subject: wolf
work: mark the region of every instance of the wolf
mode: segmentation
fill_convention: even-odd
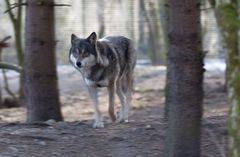
[[[95,121],[92,128],[104,128],[103,118],[99,109],[98,91],[97,89],[101,87],[106,87],[108,90],[109,102],[108,111],[111,119],[114,123],[116,120],[119,122],[128,122],[128,117],[129,107],[131,99],[133,82],[133,75],[137,57],[133,44],[131,40],[123,36],[111,36],[105,37],[101,39],[97,39],[97,36],[95,32],[93,32],[86,38],[80,38],[73,34],[71,36],[71,47],[69,53],[69,60],[72,65],[81,73],[84,81],[88,89],[89,94],[92,100],[93,105],[95,114]],[[121,104],[121,108],[119,114],[117,118],[116,117],[114,109],[115,98],[115,94],[117,94],[119,98]]]

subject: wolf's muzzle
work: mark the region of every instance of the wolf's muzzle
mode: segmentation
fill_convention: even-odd
[[[76,63],[77,67],[81,68],[82,65],[81,62],[78,62]]]

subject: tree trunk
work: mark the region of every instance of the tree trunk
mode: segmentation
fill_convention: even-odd
[[[152,25],[154,23],[152,23],[150,18],[147,12],[147,10],[145,6],[144,0],[141,0],[139,1],[141,9],[143,13],[144,18],[145,18],[148,30],[148,52],[149,50],[148,54],[150,55],[150,58],[153,64],[157,64],[157,52],[158,50],[156,48],[156,42],[157,44],[158,40],[156,40],[156,35],[154,31],[154,29]]]
[[[145,18],[144,20],[146,12],[145,13],[145,8],[144,4],[145,5],[143,0],[139,0],[138,5],[139,5],[138,18],[138,29],[139,33],[138,46],[138,52],[141,54],[147,55],[146,53],[147,49],[146,47],[147,45],[145,37]]]
[[[58,89],[55,58],[55,46],[54,13],[53,0],[45,0],[37,1],[27,0],[26,14],[25,41],[26,50],[24,66],[25,85],[27,105],[27,122],[31,122],[44,121],[51,119],[61,121],[62,117],[60,109],[60,105]]]
[[[100,39],[101,38],[104,36],[105,32],[104,16],[104,0],[97,0],[97,9],[98,21],[99,27],[99,31],[98,35]]]
[[[83,36],[86,36],[87,34],[86,26],[87,28],[86,21],[86,11],[87,3],[86,5],[87,1],[86,0],[82,0],[82,9],[81,7],[82,11],[81,19],[82,21],[82,26]]]
[[[228,44],[234,46],[235,44],[235,49],[234,47],[229,49],[228,54],[229,61],[227,62],[229,63],[228,70],[228,95],[230,104],[229,117],[229,157],[240,157],[240,63],[238,47],[238,42],[237,44],[238,38],[238,31],[236,31],[235,34],[231,34],[232,37],[235,36],[236,41],[234,43]]]
[[[159,17],[159,21],[160,37],[159,36],[160,40],[161,55],[163,62],[166,63],[166,55],[168,51],[168,41],[167,34],[168,30],[167,32],[168,26],[168,8],[166,6],[167,4],[166,0],[160,0],[159,2],[158,0],[158,4],[159,8],[158,6]]]
[[[2,99],[3,101],[2,96],[2,92],[1,81],[0,84],[0,108],[2,108],[3,104],[1,103],[3,103]]]
[[[0,82],[0,108],[1,108],[3,104],[2,105],[3,101],[2,96],[2,92],[1,81]],[[1,62],[2,55],[2,51],[1,44],[3,43],[0,43],[0,60]],[[1,68],[1,67],[0,66],[0,68]]]
[[[149,16],[146,14],[147,15],[149,20],[147,20],[148,24],[149,35],[149,39],[150,53],[150,57],[152,61],[152,63],[156,65],[157,64],[161,64],[161,60],[158,56],[158,52],[160,55],[159,38],[158,40],[159,34],[159,33],[157,21],[157,14],[154,4],[153,6],[153,2],[149,2],[149,12],[148,10]]]
[[[229,135],[229,157],[240,157],[240,101],[240,62],[239,55],[240,57],[239,46],[239,15],[238,11],[239,7],[238,0],[233,2],[226,2],[219,5],[215,11],[216,13],[217,21],[225,41],[227,54],[227,67],[226,74],[228,90],[228,96],[230,105],[229,114],[229,123],[228,127]]]
[[[21,22],[22,22],[21,17],[19,17],[17,26],[14,26],[16,48],[17,52],[18,64],[19,66],[23,67],[24,61],[24,57],[22,45],[22,34],[21,36],[22,31]],[[19,92],[19,98],[18,98],[20,102],[20,103],[23,107],[25,103],[24,86],[24,78],[23,73],[20,73],[19,80],[19,89],[18,94]]]
[[[132,0],[130,1],[126,1],[125,4],[126,2],[127,12],[128,17],[126,17],[127,22],[126,24],[128,31],[129,36],[134,42],[135,40],[134,25],[134,1]]]
[[[181,1],[177,0],[169,0],[169,41],[170,47],[168,57],[168,79],[167,102],[169,106],[169,114],[167,135],[164,156],[167,157],[200,157],[200,145],[201,123],[202,112],[203,90],[203,60],[201,48],[200,19],[200,0],[185,0]]]
[[[236,4],[230,4],[226,7],[231,7],[225,10],[226,15],[229,15],[230,8],[231,8],[231,13],[234,13],[233,19],[229,18],[229,22],[233,24],[232,25],[236,24],[235,27],[233,25],[231,28],[227,27],[224,32],[226,33],[225,38],[227,46],[228,53],[228,59],[227,74],[228,96],[230,104],[229,115],[229,123],[228,127],[229,135],[229,157],[240,157],[240,60],[239,55],[240,57],[239,46],[239,21],[238,17],[239,19],[238,9],[237,11],[238,5]]]
[[[166,49],[164,49],[163,38],[160,33],[162,28],[160,26],[160,22],[158,14],[159,12],[158,13],[157,3],[151,1],[147,4],[149,4],[149,8],[147,21],[148,25],[149,33],[149,37],[150,53],[150,57],[152,61],[153,64],[165,64],[166,62]]]
[[[222,1],[221,3],[217,3],[217,7],[215,1],[209,1],[210,3],[215,10],[215,14],[217,18],[217,22],[221,31],[223,38],[224,38],[227,57],[226,61],[227,65],[226,74],[226,83],[228,87],[228,96],[230,105],[229,112],[229,122],[228,126],[229,136],[229,157],[240,157],[240,146],[239,148],[240,142],[240,82],[240,62],[239,55],[240,57],[239,46],[239,6],[238,1]]]

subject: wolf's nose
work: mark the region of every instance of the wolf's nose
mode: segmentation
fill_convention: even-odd
[[[76,63],[77,67],[81,68],[81,62],[78,62]]]

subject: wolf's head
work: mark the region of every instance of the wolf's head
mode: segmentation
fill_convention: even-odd
[[[98,55],[99,57],[98,51],[96,47],[97,40],[97,36],[95,32],[92,32],[90,36],[84,39],[82,38],[78,38],[76,35],[72,34],[71,37],[71,43],[72,45],[69,52],[69,59],[72,64],[77,68],[89,68],[93,66],[98,63]]]

